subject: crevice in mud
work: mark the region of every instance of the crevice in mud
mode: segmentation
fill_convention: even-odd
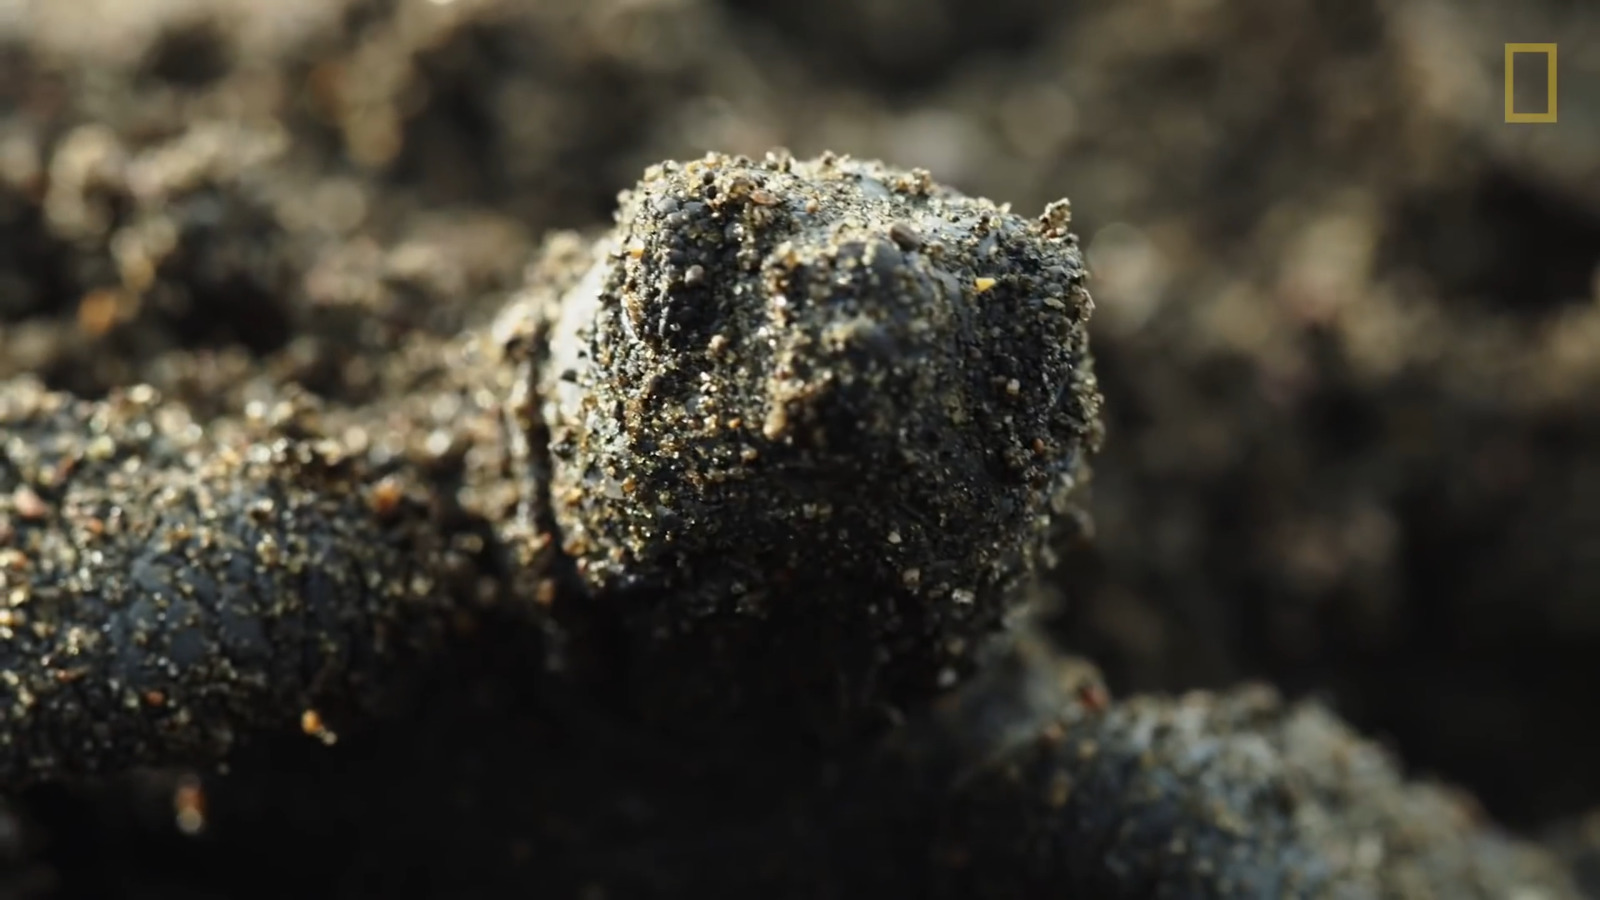
[[[400,152],[385,173],[394,184],[417,188],[439,203],[482,203],[557,228],[606,219],[623,184],[593,178],[596,160],[615,159],[639,143],[656,121],[655,93],[675,87],[659,82],[644,83],[624,64],[597,58],[578,61],[567,92],[531,98],[557,107],[543,110],[541,117],[560,120],[560,127],[538,138],[540,156],[526,157],[517,149],[535,146],[517,99],[519,90],[543,80],[542,68],[556,52],[516,20],[473,23],[413,59],[415,83],[407,89],[424,101],[405,121]],[[535,209],[525,209],[513,202],[536,173],[539,187]]]
[[[0,323],[18,321],[31,316],[50,313],[67,308],[76,296],[68,270],[69,249],[45,233],[38,208],[15,195],[0,192]]]
[[[751,27],[767,29],[803,46],[803,55],[817,74],[847,82],[871,84],[889,94],[905,94],[936,87],[977,58],[1022,55],[1038,46],[1049,29],[1040,27],[1059,14],[1053,0],[999,0],[981,5],[949,0],[831,0],[820,5],[776,3],[765,0],[722,0],[722,4]]]
[[[173,334],[184,348],[238,343],[259,357],[285,346],[292,333],[291,315],[282,292],[292,283],[290,264],[273,239],[275,226],[265,211],[229,201],[220,195],[199,194],[182,202],[176,219],[184,225],[178,250],[162,265],[161,278],[182,294],[168,320]],[[246,235],[258,236],[258,240],[246,240]]]
[[[225,78],[233,69],[235,52],[226,35],[217,24],[209,20],[203,19],[179,25],[165,32],[149,49],[141,67],[144,76],[156,82],[188,89],[204,88]]]
[[[1492,168],[1476,181],[1445,191],[1416,192],[1400,200],[1383,245],[1388,251],[1381,263],[1387,268],[1420,270],[1429,277],[1440,296],[1473,298],[1493,309],[1531,317],[1543,316],[1563,307],[1591,301],[1595,273],[1600,264],[1600,213],[1505,168]]]

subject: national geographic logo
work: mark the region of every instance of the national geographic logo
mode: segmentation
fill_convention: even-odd
[[[1556,43],[1506,43],[1504,76],[1505,96],[1505,123],[1555,123],[1557,119],[1557,47]],[[1517,112],[1516,107],[1516,58],[1520,55],[1530,56],[1541,55],[1545,57],[1546,84],[1544,110]],[[1537,69],[1530,70],[1524,67],[1524,77],[1537,76]],[[1523,100],[1527,101],[1527,93],[1525,89]]]

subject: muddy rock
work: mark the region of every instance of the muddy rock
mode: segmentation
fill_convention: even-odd
[[[564,295],[542,304],[547,349],[538,361],[541,422],[551,466],[549,507],[563,544],[588,587],[614,604],[644,656],[680,638],[709,656],[692,669],[673,651],[673,669],[721,679],[727,662],[768,657],[774,681],[853,696],[875,681],[871,703],[906,704],[953,685],[1012,609],[1021,578],[1042,556],[1058,521],[1073,522],[1071,494],[1099,440],[1098,404],[1085,330],[1091,304],[1064,200],[1033,221],[936,185],[927,174],[842,158],[708,158],[654,167],[622,201],[616,228],[593,247],[588,269]],[[739,692],[763,690],[741,676]]]

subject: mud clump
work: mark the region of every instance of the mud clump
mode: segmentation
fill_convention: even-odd
[[[440,562],[430,554],[425,516],[403,498],[375,494],[331,448],[216,422],[207,434],[180,408],[160,404],[148,388],[93,404],[13,380],[0,389],[0,639],[0,782],[13,786],[44,778],[119,771],[135,764],[209,761],[222,758],[242,732],[301,720],[320,722],[319,702],[353,703],[414,636],[423,614],[437,610],[445,596],[426,574]]]
[[[96,681],[97,730],[69,700],[91,674],[1,724],[38,764],[1,753],[0,896],[870,897],[1107,896],[1560,897],[1596,886],[1596,616],[1600,306],[1595,303],[1597,94],[1594,10],[1572,4],[1457,2],[878,0],[797,6],[760,0],[158,0],[0,3],[0,397],[51,397],[60,417],[16,419],[0,495],[15,536],[82,565],[5,573],[29,617],[98,638],[82,657],[104,675],[130,605],[96,610],[101,588],[179,611],[179,621],[143,616],[125,656],[198,718],[176,739],[166,707],[127,709],[109,681]],[[973,618],[897,583],[880,592],[813,574],[862,562],[834,548],[731,611],[685,588],[586,584],[559,547],[542,381],[536,339],[510,367],[479,340],[549,228],[608,228],[616,197],[650,162],[781,147],[808,158],[830,148],[931,170],[940,183],[1032,210],[1071,195],[1097,308],[1090,326],[1110,444],[1094,461],[1093,547],[1052,539],[1046,602],[973,591]],[[1561,37],[1561,126],[1508,127],[1499,108],[1505,34]],[[311,596],[259,546],[325,546],[328,572],[363,571],[317,599],[344,617],[333,635],[290,602]],[[938,269],[916,231],[873,230],[858,259],[794,225],[811,269],[848,275],[886,235],[912,275]],[[560,298],[611,251],[569,232],[549,240],[531,293]],[[1048,688],[1059,647],[1003,672],[1051,599],[1050,640],[1101,665],[1116,699],[1080,680]],[[639,356],[730,312],[678,303],[726,272],[699,259],[698,290],[634,289],[681,331],[643,332]],[[918,413],[922,393],[883,406],[797,398],[783,451],[836,459],[837,445],[801,441],[834,411]],[[144,480],[82,460],[61,472],[34,462],[93,444],[101,417],[117,421]],[[174,544],[170,567],[136,586],[120,567],[162,535],[212,530],[222,544]],[[0,665],[48,688],[57,659],[23,655],[66,639],[22,630]],[[95,524],[69,497],[110,497],[136,530],[79,541]],[[270,661],[245,658],[221,609],[275,627]],[[749,437],[764,443],[766,370],[751,368]],[[683,575],[673,554],[611,563],[615,571]],[[897,623],[864,606],[914,599],[933,614]],[[1395,750],[1402,767],[1357,738],[1306,694]],[[1485,817],[1543,836],[1557,855],[1500,834]],[[244,496],[280,499],[283,515],[254,520]],[[211,663],[173,669],[197,634]],[[940,625],[960,649],[918,647]],[[1419,782],[1459,781],[1485,804]],[[1267,679],[1288,701],[1234,685]],[[256,415],[288,399],[307,416]],[[424,597],[391,579],[435,580]],[[794,333],[827,331],[818,309]],[[161,397],[127,406],[141,383]],[[644,232],[667,214],[634,213]]]
[[[253,399],[238,416],[204,419],[148,386],[119,389],[97,402],[46,389],[34,378],[0,380],[0,783],[10,788],[156,765],[212,765],[228,759],[239,741],[288,728],[331,742],[343,721],[360,722],[378,713],[409,667],[436,649],[452,621],[496,595],[485,579],[500,564],[486,553],[488,519],[507,520],[522,489],[507,474],[496,392],[506,390],[505,369],[482,335],[471,331],[452,341],[413,340],[374,376],[396,399],[359,408],[327,406],[303,391],[285,389],[269,400]],[[508,525],[505,546],[519,539]]]
[[[206,419],[142,386],[86,401],[22,378],[0,383],[0,518],[6,594],[0,657],[0,781],[10,790],[48,779],[81,791],[38,808],[80,810],[79,833],[150,835],[116,817],[147,816],[161,784],[191,830],[216,820],[218,859],[289,858],[289,880],[335,871],[334,896],[384,883],[409,893],[421,859],[440,884],[562,894],[1001,897],[1077,891],[1099,896],[1336,896],[1348,886],[1383,896],[1578,896],[1551,855],[1496,835],[1441,791],[1405,783],[1392,764],[1315,706],[1288,712],[1257,694],[1111,700],[1091,665],[1063,658],[1024,616],[1024,577],[1077,520],[1071,492],[1101,436],[1084,327],[1090,305],[1064,202],[1031,221],[934,185],[926,174],[830,156],[803,163],[780,154],[760,163],[722,156],[656,166],[623,199],[616,229],[591,241],[555,235],[507,307],[450,339],[416,330],[373,367],[370,402],[318,399],[287,379],[238,413]],[[119,858],[110,869],[58,865],[64,894],[180,877]],[[34,878],[29,838],[4,879]],[[339,833],[362,835],[358,846],[325,847]],[[202,766],[136,775],[147,764]],[[82,776],[120,774],[108,791]]]
[[[1099,440],[1098,404],[1085,330],[1091,306],[1082,262],[1064,201],[1032,221],[933,183],[928,174],[832,156],[803,161],[776,154],[761,162],[712,155],[697,161],[656,166],[622,200],[615,229],[596,243],[588,271],[560,298],[539,304],[549,341],[537,374],[551,466],[550,506],[565,548],[589,588],[613,598],[645,658],[662,648],[671,662],[652,676],[680,687],[679,672],[706,676],[705,690],[730,676],[740,692],[764,696],[758,677],[856,697],[875,680],[873,704],[912,704],[954,684],[1015,604],[1019,579],[1039,561],[1056,522],[1073,517],[1071,494]],[[710,657],[690,667],[681,646]]]
[[[1196,692],[1179,697],[1136,696],[1109,704],[1097,688],[1093,669],[1071,659],[1037,666],[1024,677],[1079,685],[1076,695],[1036,709],[1032,734],[999,745],[965,775],[944,815],[956,825],[940,839],[949,852],[958,850],[971,873],[950,896],[985,897],[1038,896],[1041,891],[1071,891],[1097,897],[1172,896],[1222,898],[1289,897],[1582,897],[1555,859],[1481,825],[1474,805],[1456,791],[1403,779],[1389,755],[1314,702],[1285,704],[1272,689],[1254,685],[1221,693]],[[1014,717],[1013,729],[1030,716]]]

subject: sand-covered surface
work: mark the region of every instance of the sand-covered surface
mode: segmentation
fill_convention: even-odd
[[[869,896],[1218,896],[1578,896],[1570,877],[1597,889],[1600,656],[1600,12],[1562,2],[879,0],[0,0],[0,739],[0,897],[673,896],[722,891]],[[1012,210],[1008,263],[990,273],[955,212],[947,258],[935,228],[889,229],[932,201],[877,198],[884,242],[847,244],[802,220],[814,184],[743,184],[746,233],[706,231],[715,176],[662,188],[679,206],[631,209],[649,279],[624,285],[661,328],[652,352],[703,337],[735,418],[778,398],[824,432],[837,415],[877,425],[861,456],[882,465],[902,424],[957,396],[987,429],[907,444],[905,477],[878,480],[885,502],[843,517],[947,568],[942,594],[924,563],[907,589],[947,605],[900,617],[891,605],[768,645],[756,601],[732,609],[733,626],[670,643],[680,617],[702,615],[751,571],[815,593],[830,574],[872,587],[880,559],[837,530],[784,550],[765,533],[834,491],[799,480],[772,496],[733,489],[723,534],[660,517],[686,508],[683,458],[666,451],[638,473],[565,474],[515,408],[531,364],[502,312],[585,271],[619,204],[652,163],[725,151],[758,168],[770,148],[877,160]],[[961,341],[966,322],[919,306],[899,331],[861,332],[839,311],[797,317],[789,355],[828,362],[837,395],[805,394],[806,377],[714,358],[747,332],[730,281],[767,226],[798,246],[788,277],[833,279],[873,315],[889,285],[956,278],[971,296],[1020,305]],[[975,640],[1008,614],[990,603],[1020,570],[1056,557],[1059,565],[1028,593],[1055,647],[1010,680],[973,673],[1013,664]],[[1501,121],[1503,42],[1559,41],[1559,123],[1515,126]],[[643,571],[713,573],[664,601],[630,594],[588,606],[585,585],[614,584],[666,534],[675,542]],[[1074,253],[1088,264],[1094,385],[1081,381],[1081,317],[1022,306],[1024,296],[1075,297]],[[535,501],[555,478],[596,547],[559,546]],[[769,692],[773,663],[851,673],[827,688]],[[647,364],[623,362],[612,401],[654,411]],[[914,373],[891,358],[960,346],[985,361]],[[705,416],[682,391],[647,426],[670,436]],[[1043,414],[1035,384],[1074,385],[1073,420]],[[1023,528],[1021,511],[1066,473],[1082,483]],[[852,458],[837,440],[816,450],[849,494]],[[752,434],[791,447],[788,421],[759,421]],[[868,608],[844,586],[809,608]],[[780,292],[757,265],[743,298]],[[978,677],[936,713],[922,701]],[[1047,251],[1052,216],[1077,239]]]

